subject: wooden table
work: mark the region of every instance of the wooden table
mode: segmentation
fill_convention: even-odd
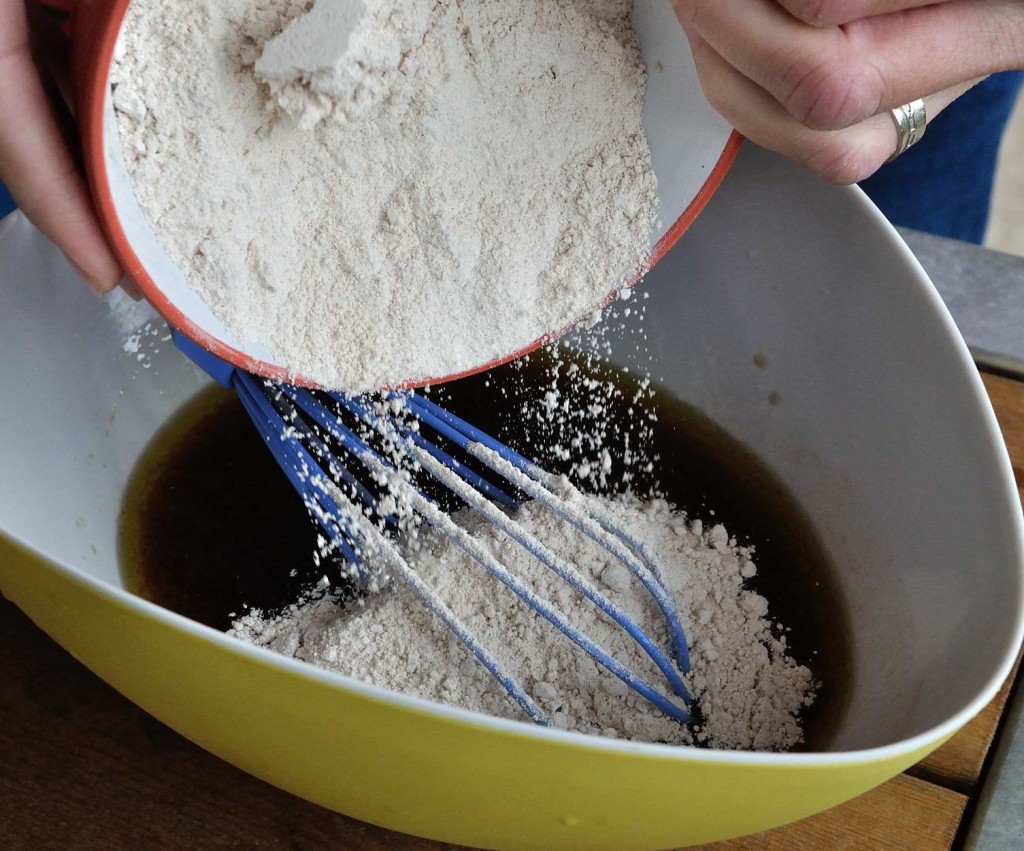
[[[12,605],[0,597],[0,847],[15,849],[115,849],[154,848],[439,849],[448,847],[366,825],[309,804],[245,774],[195,746],[131,704],[57,646]],[[886,784],[838,808],[787,827],[705,848],[723,851],[754,849],[909,849],[931,851],[953,847],[983,780],[985,762],[1011,687],[1009,680],[994,701],[956,737],[926,760]],[[985,380],[1007,442],[1019,487],[1024,487],[1024,383],[986,374]]]

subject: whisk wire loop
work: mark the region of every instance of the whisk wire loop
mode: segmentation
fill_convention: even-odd
[[[254,379],[250,376],[239,373],[240,378],[235,384],[240,400],[278,464],[292,485],[303,498],[305,505],[331,539],[335,542],[342,556],[353,565],[358,565],[360,561],[351,538],[344,533],[340,525],[344,519],[344,515],[337,503],[323,485],[310,477],[310,471],[318,468],[300,443],[293,438],[287,438],[284,422],[269,405],[265,396],[257,389],[253,389]]]
[[[546,713],[529,695],[519,682],[507,672],[500,662],[485,648],[424,580],[416,574],[390,541],[374,529],[375,554],[382,558],[390,572],[404,583],[428,610],[432,612],[457,639],[463,644],[535,723],[547,727],[550,722]]]
[[[362,518],[360,511],[344,493],[331,494],[322,481],[322,470],[297,437],[297,432],[311,442],[318,442],[325,455],[328,448],[295,416],[284,417],[265,395],[258,379],[240,372],[237,388],[243,404],[282,469],[298,492],[305,495],[307,508],[347,561],[355,566],[364,579],[368,575],[362,563],[368,548],[384,561],[392,575],[397,576],[410,590],[476,658],[536,724],[549,725],[548,716],[501,664],[473,635],[451,610],[412,569],[390,541]],[[341,441],[343,430],[347,449],[360,457],[375,456],[376,464],[383,466],[386,462],[354,434],[333,421],[330,425],[332,437]],[[359,493],[369,496],[369,491],[356,481]],[[335,497],[348,504],[343,509]],[[316,401],[306,394],[309,401]]]
[[[608,518],[593,517],[594,510],[588,505],[588,516],[566,510],[565,500],[554,493],[553,477],[513,450],[429,400],[409,393],[407,405],[417,416],[510,482],[609,551],[624,564],[654,598],[667,622],[679,667],[686,673],[690,668],[688,645],[671,592],[666,588],[660,570],[641,543],[631,536],[624,533]],[[570,486],[572,493],[580,493]]]
[[[689,701],[690,696],[674,664],[661,650],[648,634],[605,595],[584,579],[578,570],[560,558],[534,536],[529,533],[519,524],[482,498],[469,486],[454,476],[446,476],[442,481],[471,507],[504,532],[548,568],[612,619],[639,644],[667,679],[674,693],[685,701]],[[436,462],[426,459],[420,459],[425,467]],[[441,477],[444,472],[437,470],[429,470],[436,476]]]
[[[392,442],[406,440],[407,449],[427,471],[538,558],[545,565],[616,621],[649,655],[668,680],[675,693],[686,702],[690,697],[678,672],[652,639],[621,610],[524,529],[485,500],[441,462],[406,439],[400,431],[365,405],[342,396],[338,402]],[[563,617],[550,602],[536,594],[494,558],[487,549],[417,492],[414,497],[414,505],[429,522],[449,537],[478,563],[601,665],[669,715],[683,721],[688,720],[688,713],[656,691]]]

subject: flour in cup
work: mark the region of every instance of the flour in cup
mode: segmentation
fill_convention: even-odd
[[[288,371],[350,392],[460,372],[513,352],[585,315],[643,265],[655,219],[656,184],[642,122],[645,75],[626,0],[497,0],[367,3],[367,11],[392,12],[406,22],[389,54],[350,91],[343,87],[322,102],[314,79],[267,86],[253,69],[274,37],[307,11],[305,0],[132,0],[112,65],[113,100],[136,196],[159,241],[205,302],[241,341],[264,343]],[[310,114],[299,100],[312,92],[321,112]],[[345,113],[346,91],[360,104],[359,115]]]

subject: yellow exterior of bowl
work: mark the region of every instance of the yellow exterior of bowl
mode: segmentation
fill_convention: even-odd
[[[942,743],[940,738],[914,751],[862,763],[795,765],[716,761],[688,748],[656,755],[535,735],[525,724],[520,733],[379,699],[269,661],[242,645],[226,646],[203,627],[185,628],[175,618],[84,581],[0,538],[0,591],[81,662],[137,704],[196,743],[238,767],[303,798],[361,820],[403,832],[459,844],[492,848],[587,849],[668,848],[723,839],[779,826],[841,803],[892,777]]]

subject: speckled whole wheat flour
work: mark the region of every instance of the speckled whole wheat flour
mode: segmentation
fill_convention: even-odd
[[[428,538],[423,550],[411,556],[411,563],[478,640],[497,658],[549,715],[553,726],[601,735],[676,744],[698,741],[721,749],[787,750],[802,740],[799,711],[812,702],[816,689],[810,670],[791,659],[781,628],[770,620],[767,600],[744,585],[757,572],[753,552],[731,539],[723,526],[690,521],[662,499],[642,502],[633,497],[584,497],[575,491],[578,505],[594,500],[653,555],[674,595],[690,648],[692,669],[686,680],[704,719],[694,731],[668,718],[593,661],[444,537]],[[302,602],[277,615],[252,612],[236,621],[232,633],[242,639],[379,686],[499,716],[526,718],[492,677],[410,592],[403,587],[369,597],[364,605],[344,608],[329,596]],[[496,527],[468,512],[455,516],[530,588],[550,600],[568,619],[650,683],[664,689],[664,678],[624,631]],[[623,566],[598,545],[536,503],[527,503],[514,515],[522,526],[571,563],[665,647],[665,623],[651,600]]]
[[[132,0],[111,76],[128,165],[142,209],[168,254],[224,323],[243,340],[264,342],[291,372],[349,391],[457,372],[505,355],[585,314],[638,269],[655,219],[655,181],[641,121],[645,76],[625,0],[432,0],[423,36],[379,82],[386,95],[355,120],[325,120],[308,130],[284,113],[252,71],[264,43],[307,7],[303,0]],[[414,0],[373,0],[378,5],[408,6]]]

